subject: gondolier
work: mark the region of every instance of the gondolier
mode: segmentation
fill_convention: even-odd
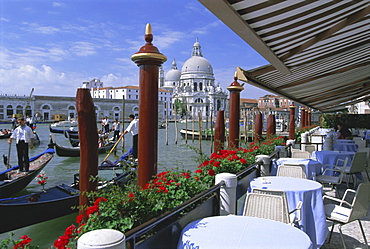
[[[133,150],[133,158],[137,159],[138,155],[138,133],[139,121],[140,120],[136,119],[135,115],[131,114],[129,116],[130,121],[131,121],[129,125],[126,129],[121,136],[123,136],[129,132],[133,135],[133,146],[132,144]]]
[[[13,139],[15,139],[17,144],[16,145],[18,157],[18,160],[19,170],[24,172],[28,172],[29,170],[29,146],[32,150],[34,144],[34,140],[35,136],[31,128],[25,124],[25,121],[23,117],[21,117],[17,120],[19,125],[14,131],[10,138],[9,137],[8,143],[11,144]]]

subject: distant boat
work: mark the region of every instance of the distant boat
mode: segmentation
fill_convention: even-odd
[[[73,213],[78,211],[77,207],[79,204],[79,193],[78,178],[75,178],[77,181],[69,185],[63,183],[40,192],[30,194],[23,196],[12,198],[0,199],[0,212],[1,216],[0,229],[0,233],[2,233],[52,219]],[[114,174],[114,177],[100,183],[98,188],[101,189],[110,184],[115,184],[122,187],[135,177],[135,171],[128,171],[120,173],[116,173],[122,171],[117,169],[109,171],[112,173],[110,175]],[[99,178],[100,176],[100,172],[109,170],[99,170]]]
[[[167,126],[163,123],[159,124],[158,125],[158,129],[165,129],[166,127]]]
[[[68,131],[70,135],[71,134],[73,133],[78,134],[78,131],[76,130],[70,130],[70,128],[57,127],[55,128],[51,126],[49,128],[50,132],[55,133],[65,133],[65,131]]]
[[[78,125],[77,121],[73,120],[69,121],[61,121],[54,123],[50,125],[53,128],[64,128],[77,127]]]
[[[29,159],[30,163],[29,172],[18,172],[19,166],[15,166],[0,173],[0,197],[7,197],[12,195],[20,191],[26,187],[39,173],[47,164],[52,158],[55,151],[51,148],[49,148],[42,153],[36,156]]]
[[[196,130],[185,129],[181,129],[180,131],[181,137],[185,139],[187,136],[187,139],[193,139],[199,140],[200,134],[200,132]],[[207,134],[202,133],[202,140],[211,140],[212,137],[213,139],[213,135],[209,134],[205,135]]]

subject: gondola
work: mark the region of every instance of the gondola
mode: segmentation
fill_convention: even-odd
[[[54,149],[49,148],[42,153],[34,157],[30,158],[30,163],[29,172],[18,172],[19,167],[18,165],[10,168],[0,173],[0,197],[2,198],[10,196],[20,191],[26,187],[39,173],[47,164],[52,158],[54,153]]]
[[[75,182],[70,185],[64,183],[39,192],[13,198],[0,199],[0,233],[8,232],[9,231],[41,222],[67,215],[78,211],[77,207],[79,204],[79,199],[78,180],[75,176]],[[110,184],[115,184],[122,187],[135,177],[135,171],[126,171],[118,174],[117,171],[110,171],[110,175],[114,175],[114,177],[100,183],[98,188],[99,190],[103,189]],[[99,171],[99,176],[101,175]]]
[[[66,130],[64,132],[65,137],[68,138],[78,139],[79,137],[78,131],[74,131]]]
[[[78,131],[74,130],[70,130],[70,127],[57,127],[55,128],[51,126],[49,126],[49,128],[50,132],[55,133],[62,133],[62,135],[65,131],[69,131],[70,134],[78,134]]]
[[[54,141],[55,150],[57,155],[63,157],[79,157],[80,155],[80,147],[75,147],[59,145]],[[101,154],[108,152],[113,148],[114,144],[114,142],[109,142],[108,144],[102,147],[98,148],[98,153]]]
[[[9,133],[5,134],[1,134],[0,136],[0,139],[4,139],[9,138],[12,134],[13,133]]]
[[[188,129],[181,129],[180,132],[181,135],[184,140],[186,136],[188,140],[189,139],[193,139],[193,138],[197,140],[199,139],[200,135],[199,131],[193,130],[195,131]],[[212,137],[213,139],[213,135],[209,134],[205,135],[207,134],[202,133],[202,140],[211,140]]]

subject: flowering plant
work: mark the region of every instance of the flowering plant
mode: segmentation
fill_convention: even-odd
[[[89,231],[105,228],[110,229],[114,229],[124,232],[153,218],[157,217],[207,189],[214,184],[214,179],[216,174],[225,172],[232,173],[236,173],[255,162],[255,156],[263,154],[268,155],[274,151],[274,145],[285,145],[283,137],[277,137],[257,144],[252,143],[246,148],[240,148],[232,150],[222,150],[218,153],[214,153],[200,164],[194,173],[187,171],[175,169],[168,170],[160,173],[143,188],[141,188],[134,184],[127,186],[124,190],[116,186],[109,186],[103,191],[89,193],[89,197],[92,201],[93,205],[89,207],[85,208],[85,214],[77,216],[76,221],[78,226],[73,233],[67,232],[58,239],[54,244],[56,248],[65,249],[72,238],[76,238],[80,235]],[[71,235],[66,236],[66,233]]]
[[[44,185],[48,184],[47,183],[47,180],[48,178],[45,173],[44,171],[41,171],[39,175],[36,178],[36,182],[37,180],[38,184],[42,186],[42,187],[44,191]]]
[[[37,249],[40,247],[30,245],[30,243],[32,240],[31,238],[26,235],[21,236],[19,239],[20,240],[13,240],[13,233],[10,233],[10,238],[3,239],[0,245],[0,248],[8,248],[10,243],[12,243],[14,249]]]

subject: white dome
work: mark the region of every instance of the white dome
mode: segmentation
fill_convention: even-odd
[[[166,81],[171,81],[169,82],[179,81],[180,79],[181,71],[177,69],[171,69],[166,73],[165,80]]]
[[[193,56],[187,60],[184,64],[181,71],[183,72],[181,73],[200,73],[213,74],[213,69],[211,65],[208,60],[203,57],[197,56]]]

